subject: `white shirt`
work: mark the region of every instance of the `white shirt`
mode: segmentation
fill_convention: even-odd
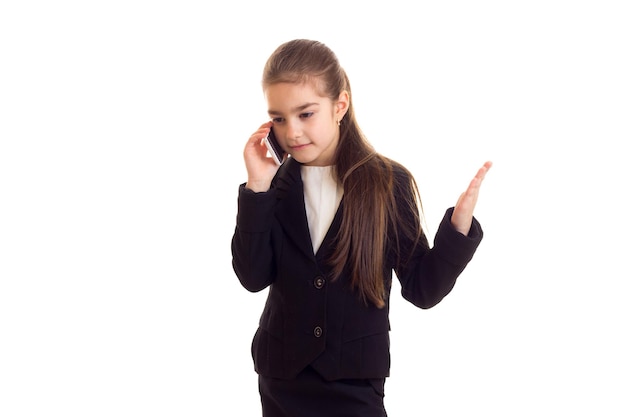
[[[301,173],[304,189],[304,198],[307,217],[314,253],[316,253],[326,234],[335,215],[343,195],[343,189],[334,179],[332,166],[303,166],[301,168]]]

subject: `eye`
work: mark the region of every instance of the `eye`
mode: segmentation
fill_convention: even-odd
[[[285,120],[281,117],[278,117],[271,119],[272,122],[277,124],[280,123],[281,123]]]
[[[315,113],[311,112],[305,112],[307,113],[303,113],[299,116],[302,118],[310,118]]]

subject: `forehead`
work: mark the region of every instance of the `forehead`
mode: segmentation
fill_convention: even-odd
[[[277,111],[285,111],[285,110],[299,107],[307,103],[313,103],[321,105],[330,103],[330,99],[321,95],[318,88],[317,83],[309,81],[302,83],[287,83],[285,82],[273,84],[266,87],[265,94],[269,109]]]

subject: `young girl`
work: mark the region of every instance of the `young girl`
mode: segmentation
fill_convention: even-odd
[[[492,163],[484,164],[454,207],[446,211],[431,248],[421,228],[421,203],[414,178],[402,165],[377,153],[360,131],[352,106],[349,80],[333,52],[321,42],[299,39],[280,45],[269,58],[264,69],[262,82],[271,121],[262,124],[246,143],[243,154],[249,178],[239,189],[236,226],[232,241],[233,268],[243,286],[254,293],[269,287],[266,304],[252,343],[254,366],[259,376],[259,387],[263,416],[305,417],[310,416],[386,416],[384,404],[384,383],[390,368],[389,337],[389,297],[393,271],[402,287],[402,296],[418,307],[426,309],[438,304],[452,289],[457,278],[471,259],[482,238],[482,230],[473,213],[481,183]],[[271,126],[281,147],[289,154],[279,167],[268,154],[264,139]]]

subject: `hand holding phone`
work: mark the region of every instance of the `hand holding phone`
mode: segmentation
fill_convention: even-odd
[[[267,149],[277,165],[281,165],[284,162],[286,153],[281,147],[278,142],[272,127],[271,127],[269,132],[265,140],[264,138]]]

